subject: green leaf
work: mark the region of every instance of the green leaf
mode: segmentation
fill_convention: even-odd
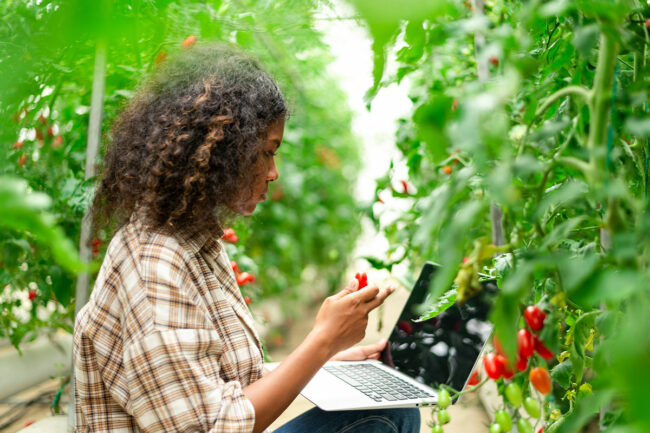
[[[609,302],[618,302],[624,299],[629,298],[632,294],[641,290],[645,287],[642,277],[636,272],[632,270],[623,270],[605,269],[597,272],[581,284],[577,285],[575,289],[567,291],[569,298],[574,302],[581,306],[587,308]]]
[[[572,329],[573,333],[573,340],[570,349],[570,360],[573,366],[574,373],[576,377],[576,382],[579,384],[582,380],[585,358],[585,346],[590,333],[591,329],[595,327],[595,319],[600,315],[600,311],[596,311],[584,314],[579,317]]]
[[[457,289],[451,289],[442,296],[432,305],[428,305],[426,311],[414,322],[420,322],[428,320],[438,315],[443,312],[449,308],[455,303],[457,295]]]
[[[600,30],[599,25],[594,23],[577,28],[574,32],[572,43],[580,54],[585,57],[590,57],[592,50],[596,45],[600,34]]]
[[[561,363],[555,366],[550,372],[553,380],[557,382],[562,388],[567,389],[571,383],[570,379],[572,375],[573,368],[572,364],[570,360],[566,360]]]
[[[650,137],[650,117],[645,118],[629,117],[625,123],[625,130],[632,135],[638,137]]]

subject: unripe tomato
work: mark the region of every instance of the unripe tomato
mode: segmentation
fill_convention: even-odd
[[[520,407],[522,403],[522,391],[519,385],[515,383],[511,383],[507,385],[504,392],[507,399],[510,404],[515,407]]]
[[[520,329],[517,334],[518,350],[519,355],[523,357],[527,358],[531,357],[534,353],[535,347],[535,343],[532,333],[526,329]]]
[[[446,424],[450,422],[450,416],[446,409],[440,409],[437,414],[437,416],[438,422],[442,425]]]
[[[498,410],[495,414],[495,419],[501,428],[501,432],[509,432],[512,428],[513,424],[512,419],[509,413],[504,410]]]
[[[488,376],[490,378],[494,380],[498,380],[503,374],[504,370],[504,366],[502,362],[498,359],[498,355],[494,353],[488,353],[483,359],[483,365]]]
[[[551,360],[554,356],[553,352],[548,349],[540,339],[536,336],[534,336],[534,350],[543,358],[547,360]]]
[[[490,426],[489,431],[489,433],[501,433],[501,428],[499,424],[498,423],[494,423]]]
[[[441,425],[438,424],[434,424],[432,428],[432,433],[443,433],[443,429]]]
[[[444,409],[444,408],[448,407],[451,403],[451,398],[449,393],[446,389],[442,388],[438,391],[438,395],[437,406]]]
[[[520,417],[517,421],[517,428],[519,433],[534,433],[533,427],[527,419]]]
[[[524,399],[524,403],[523,404],[526,411],[531,417],[535,418],[539,418],[541,414],[541,411],[539,403],[532,397],[529,396]]]
[[[530,328],[534,331],[538,331],[542,329],[544,325],[544,321],[546,317],[546,315],[540,308],[535,305],[531,305],[526,308],[524,312],[524,317],[526,322]]]
[[[539,392],[543,394],[547,394],[551,391],[552,387],[551,380],[550,376],[546,368],[542,367],[535,367],[530,371],[529,376],[531,383]]]

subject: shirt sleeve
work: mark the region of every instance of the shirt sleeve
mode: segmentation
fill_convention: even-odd
[[[216,330],[198,329],[164,329],[153,331],[130,342],[124,353],[124,366],[129,385],[129,402],[126,409],[135,419],[143,432],[178,431],[224,432],[252,432],[255,420],[254,408],[242,391],[241,385],[238,381],[224,382],[219,375],[219,357],[222,352],[222,343]]]

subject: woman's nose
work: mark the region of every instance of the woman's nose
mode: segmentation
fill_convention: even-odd
[[[279,177],[279,172],[277,168],[277,166],[274,159],[272,158],[271,162],[267,176],[267,181],[272,182],[278,179]]]

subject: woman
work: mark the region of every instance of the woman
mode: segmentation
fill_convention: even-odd
[[[365,334],[368,312],[380,305],[393,289],[371,286],[357,291],[358,283],[354,279],[341,292],[325,300],[316,317],[314,327],[303,343],[272,372],[263,376],[263,357],[260,342],[220,241],[223,226],[235,215],[250,215],[267,195],[269,184],[279,178],[274,158],[282,139],[287,106],[275,82],[249,57],[228,47],[196,47],[163,64],[137,94],[115,123],[93,209],[99,223],[117,223],[118,229],[109,245],[90,300],[77,317],[74,340],[76,416],[77,431],[157,431],[262,432],[281,414],[320,367],[329,359],[377,358],[384,344],[348,349]],[[419,431],[419,413],[412,409],[326,413],[315,408],[280,428],[281,432],[313,431]]]

